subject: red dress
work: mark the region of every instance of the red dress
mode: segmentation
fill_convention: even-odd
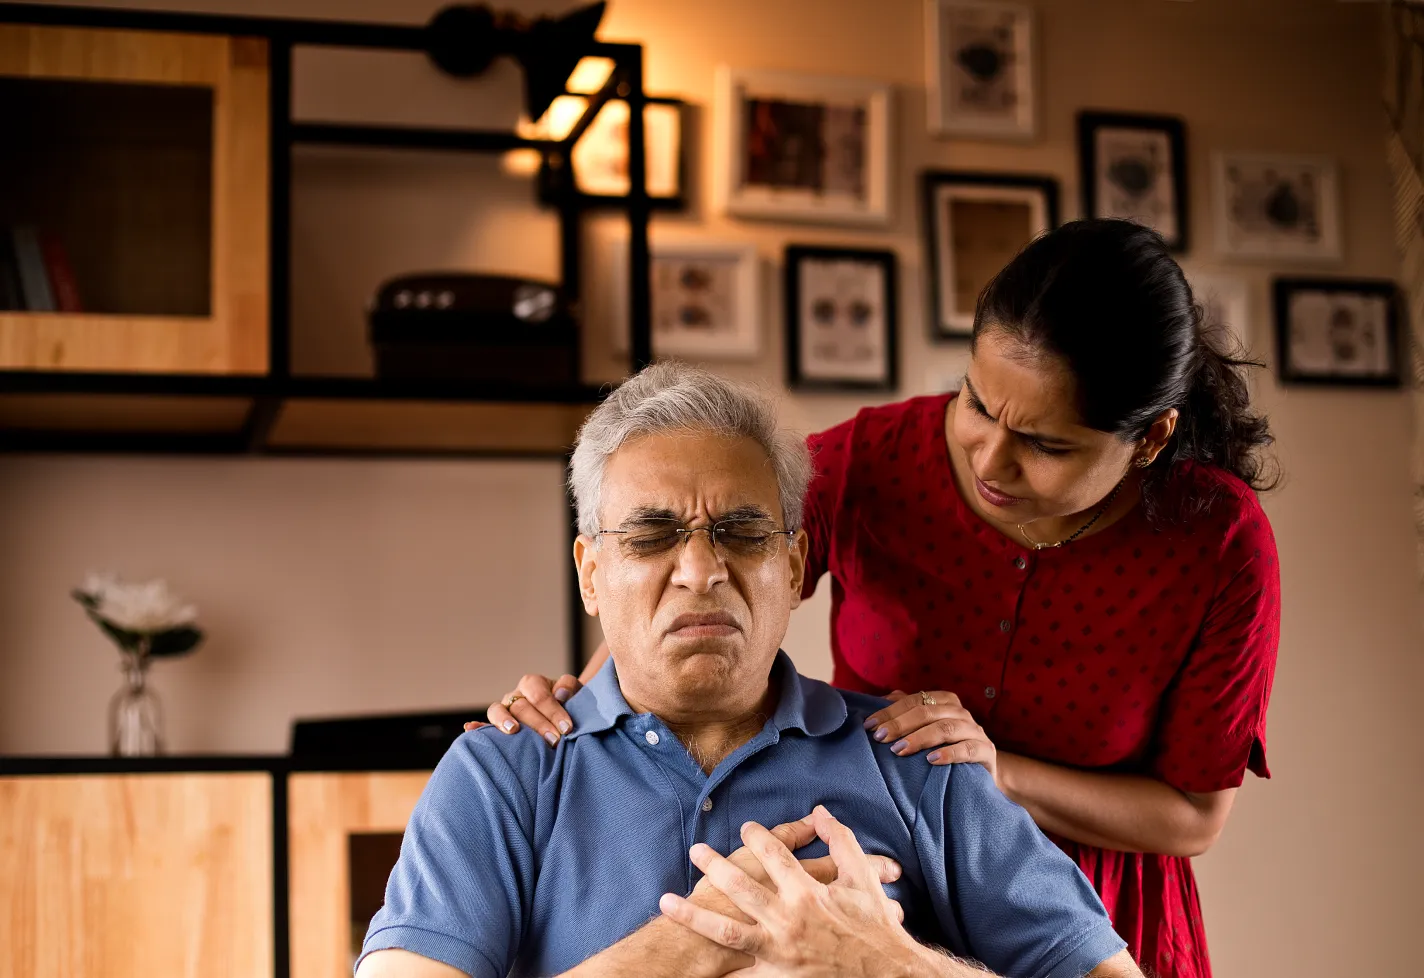
[[[1181,464],[1173,477],[1178,486],[1215,494],[1210,512],[1184,525],[1153,526],[1139,507],[1098,533],[1061,548],[1034,552],[987,526],[957,493],[944,432],[948,394],[863,410],[853,419],[808,439],[818,469],[807,499],[805,524],[811,543],[804,595],[809,596],[824,572],[831,573],[834,684],[881,695],[892,688],[954,691],[998,748],[1066,766],[1151,775],[1183,791],[1208,792],[1241,785],[1246,768],[1266,778],[1265,721],[1279,637],[1279,575],[1273,534],[1252,490],[1219,468]],[[1211,974],[1194,875],[1188,858],[1116,851],[1055,838],[1091,880],[1135,958],[1162,978],[1208,978]]]

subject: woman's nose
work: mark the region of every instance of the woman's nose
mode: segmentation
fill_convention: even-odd
[[[979,449],[972,457],[975,474],[981,481],[1013,481],[1017,476],[1017,466],[1012,452],[1011,435],[996,427],[979,445]]]

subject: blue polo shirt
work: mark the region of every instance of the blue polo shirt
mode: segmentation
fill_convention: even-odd
[[[739,827],[751,819],[768,826],[799,819],[820,803],[854,831],[865,851],[887,855],[903,864],[902,878],[886,889],[905,909],[905,926],[914,936],[1014,978],[1078,978],[1124,947],[1095,893],[1074,863],[1042,835],[1025,811],[1005,798],[981,765],[932,766],[920,755],[901,759],[870,737],[861,724],[886,702],[799,676],[787,655],[779,652],[771,673],[780,690],[778,707],[761,732],[706,774],[656,715],[634,713],[621,694],[612,660],[566,706],[576,726],[552,751],[538,736],[508,736],[487,727],[462,735],[442,758],[412,814],[382,908],[371,921],[362,953],[397,947],[440,961],[477,978],[559,974],[624,938],[656,916],[662,892],[690,893],[700,874],[686,853],[699,840],[725,854],[740,846]],[[818,840],[799,854],[805,858],[827,853]]]

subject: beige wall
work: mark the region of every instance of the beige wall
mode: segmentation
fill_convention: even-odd
[[[88,567],[110,567],[133,575],[164,574],[199,602],[213,638],[198,656],[158,666],[176,750],[281,750],[292,714],[462,705],[495,697],[525,666],[554,669],[561,655],[564,619],[558,474],[552,465],[234,459],[0,458],[0,751],[100,751],[104,702],[118,679],[113,655],[64,594]],[[1252,342],[1270,358],[1268,276],[1311,267],[1226,266],[1213,255],[1208,162],[1213,149],[1327,153],[1342,163],[1346,261],[1329,274],[1394,275],[1380,100],[1379,7],[1331,0],[1045,0],[1041,2],[1042,138],[1027,146],[932,140],[924,129],[922,8],[918,0],[613,0],[603,37],[644,41],[650,90],[684,96],[709,112],[716,63],[884,78],[898,86],[896,221],[884,232],[720,221],[704,212],[660,223],[663,230],[756,242],[767,260],[766,358],[728,372],[775,383],[782,372],[775,262],[785,242],[857,242],[897,248],[902,262],[902,376],[905,395],[962,369],[963,349],[927,344],[913,175],[927,166],[1054,173],[1062,179],[1067,217],[1078,210],[1073,115],[1079,107],[1179,113],[1188,119],[1194,269],[1228,271],[1250,285]],[[1281,390],[1265,376],[1256,387],[1276,426],[1288,483],[1265,501],[1280,543],[1285,594],[1282,651],[1269,731],[1273,782],[1248,781],[1223,840],[1198,864],[1219,977],[1419,973],[1409,934],[1421,912],[1424,728],[1410,709],[1424,678],[1412,558],[1406,402],[1402,393]],[[356,374],[368,369],[359,314],[367,292],[384,276],[423,266],[460,266],[554,275],[554,222],[528,208],[528,189],[487,160],[303,151],[295,168],[294,297],[297,365]],[[301,57],[296,100],[304,115],[507,125],[519,78],[509,69],[471,90],[434,78],[417,57],[311,54]],[[437,5],[396,0],[193,0],[186,9],[421,22]],[[828,674],[826,587],[795,618],[786,646],[809,673]],[[588,376],[615,377],[598,287],[609,227],[592,228]],[[852,398],[798,396],[788,402],[788,420],[806,431],[844,419],[859,403]],[[704,190],[711,149],[705,138],[695,171]]]

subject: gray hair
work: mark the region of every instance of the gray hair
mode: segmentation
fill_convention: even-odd
[[[592,536],[600,529],[601,492],[607,461],[630,438],[672,431],[708,431],[721,435],[752,438],[764,449],[775,471],[785,527],[792,530],[800,528],[806,491],[812,476],[812,461],[803,440],[779,427],[773,399],[752,389],[682,363],[670,361],[650,365],[619,386],[589,416],[580,429],[569,468],[568,484],[577,506],[579,532]]]

